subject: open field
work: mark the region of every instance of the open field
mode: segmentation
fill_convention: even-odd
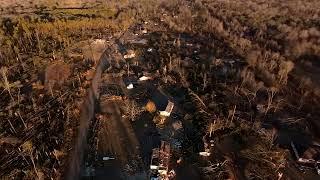
[[[173,179],[319,179],[320,165],[320,78],[320,0],[293,0],[289,1],[269,0],[127,0],[118,1],[112,0],[107,2],[95,0],[40,0],[36,1],[4,0],[0,6],[0,179],[131,179],[147,179],[152,149],[160,146],[160,141],[167,141],[174,150],[170,161],[176,174]],[[166,118],[161,114],[170,100],[174,105],[171,115]],[[205,151],[209,156],[202,156],[198,153]],[[143,76],[148,77],[147,81],[138,80]],[[109,161],[102,160],[107,157],[116,158]]]

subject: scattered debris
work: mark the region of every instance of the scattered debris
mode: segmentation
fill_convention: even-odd
[[[130,59],[135,57],[136,55],[134,51],[133,50],[129,50],[125,56],[124,54],[124,59]]]
[[[283,90],[280,85],[286,82],[288,71],[293,65],[285,63],[279,65],[279,61],[286,61],[292,50],[296,50],[295,41],[310,45],[297,53],[293,53],[292,60],[303,55],[302,65],[313,71],[312,64],[313,53],[309,40],[316,41],[319,33],[313,28],[279,26],[278,31],[265,27],[265,23],[272,24],[274,20],[260,22],[252,29],[248,23],[240,21],[226,21],[234,14],[215,2],[179,3],[179,8],[169,7],[178,3],[164,2],[153,5],[159,9],[140,8],[140,4],[131,4],[128,8],[120,4],[113,9],[119,9],[115,16],[102,18],[97,16],[99,21],[91,22],[89,27],[74,26],[74,32],[62,34],[65,29],[78,23],[64,23],[60,33],[51,35],[50,28],[56,29],[56,24],[47,23],[49,28],[30,24],[32,28],[22,28],[21,33],[11,35],[11,29],[25,25],[23,20],[14,18],[7,23],[3,34],[10,37],[4,38],[6,47],[1,55],[7,60],[4,64],[10,67],[9,74],[4,74],[1,97],[4,102],[1,107],[0,118],[9,120],[2,122],[0,143],[4,148],[1,155],[1,165],[0,176],[9,174],[18,177],[28,177],[27,173],[33,173],[30,161],[35,155],[33,165],[39,179],[41,171],[47,173],[44,178],[60,179],[53,174],[63,172],[61,165],[65,165],[68,161],[57,162],[54,158],[64,160],[64,150],[76,150],[73,146],[74,137],[85,138],[91,150],[87,152],[89,165],[85,164],[86,170],[94,173],[95,155],[96,141],[103,139],[115,141],[114,151],[118,151],[116,158],[130,161],[121,163],[131,172],[137,170],[131,162],[132,154],[144,154],[143,142],[157,144],[162,139],[167,139],[175,153],[175,146],[192,152],[174,155],[174,157],[184,157],[186,162],[176,161],[183,166],[193,162],[193,151],[199,148],[201,136],[207,133],[210,124],[210,132],[204,152],[195,151],[201,156],[212,156],[211,147],[221,148],[217,156],[231,156],[226,158],[230,167],[237,167],[236,163],[238,154],[246,166],[243,170],[251,178],[267,177],[271,179],[286,179],[287,173],[281,173],[284,165],[291,163],[285,156],[281,147],[272,146],[275,135],[275,128],[262,132],[261,122],[290,117],[297,114],[300,118],[307,114],[308,120],[316,120],[317,116],[313,115],[316,99],[310,97],[317,93],[309,90],[313,87],[291,81],[297,78],[295,73],[290,75],[290,83]],[[298,164],[315,168],[319,175],[318,149],[310,148],[309,153],[299,154],[306,147],[295,137],[291,145]],[[93,75],[107,72],[120,78],[115,84],[120,88],[106,88],[101,95]],[[151,164],[150,169],[170,178],[176,173],[164,164],[165,160],[159,155],[159,161]],[[288,39],[293,43],[292,47],[283,47],[286,43],[268,35],[278,34],[286,39],[288,29],[293,31],[293,35],[298,34],[299,38]],[[311,134],[318,128],[308,127],[316,123],[301,122],[293,124],[291,120],[281,125],[292,125]],[[220,143],[220,137],[225,137],[234,132],[240,132],[236,141],[245,149],[240,151],[235,143]],[[111,67],[105,71],[99,68],[94,60],[102,60],[100,50],[104,52]],[[96,118],[91,118],[85,126],[79,125],[80,132],[90,133],[78,133],[78,120],[94,116],[94,111],[102,106],[104,115],[96,114]],[[78,19],[84,22],[79,25],[89,25],[82,20],[96,18],[90,15],[97,10],[88,8],[89,14],[82,16],[74,16],[74,11],[70,12],[72,19]],[[103,123],[114,123],[113,127],[119,124],[122,128],[112,128],[106,134],[98,132]],[[211,177],[216,178],[226,177],[228,168],[222,167]],[[50,65],[45,59],[55,62],[60,58],[66,63],[67,68]],[[282,89],[275,98],[269,96],[269,90],[274,86]],[[153,91],[158,88],[164,89],[169,97],[153,95]],[[11,151],[12,146],[21,145],[26,140],[30,141],[22,147],[25,152]],[[129,19],[132,13],[129,9],[136,9],[137,22]],[[73,50],[73,43],[80,39],[86,40],[84,44],[80,44]],[[157,80],[151,83],[137,83],[137,76],[139,81],[146,81],[152,78]],[[115,136],[131,141],[119,144]],[[97,156],[105,161],[116,159],[103,155]],[[17,63],[11,56],[13,51],[18,53]],[[164,125],[162,129],[152,122],[154,119]],[[237,112],[231,111],[234,104],[241,106]],[[279,83],[268,83],[268,79],[280,79]],[[110,49],[117,44],[121,45],[120,51]],[[304,90],[308,91],[300,99],[295,98]],[[105,37],[108,41],[100,39],[92,41],[91,37]],[[20,78],[21,90],[13,82]],[[142,107],[149,98],[156,103],[148,103],[146,108]],[[54,92],[51,97],[46,95],[44,89]],[[138,125],[134,131],[128,130],[131,124]],[[150,71],[158,73],[149,76],[142,71]],[[126,47],[135,50],[120,54]],[[167,99],[171,97],[175,99],[176,107]],[[129,91],[119,92],[123,84]],[[129,78],[129,83],[121,81],[124,76]],[[160,20],[168,22],[157,28]],[[88,43],[87,50],[81,50],[81,46]],[[145,90],[143,85],[157,86]],[[213,164],[221,159],[215,155]],[[150,16],[150,22],[140,20]],[[200,23],[190,23],[190,17]],[[255,51],[253,58],[245,57]],[[291,93],[291,87],[300,87]],[[186,92],[186,88],[192,88],[192,93]],[[123,151],[123,147],[129,147],[130,151]],[[201,14],[197,9],[204,10],[206,14]],[[244,16],[251,22],[252,16]],[[158,142],[152,142],[155,135]],[[146,154],[150,155],[151,145]],[[111,13],[98,13],[102,16]],[[266,112],[270,105],[272,111]],[[302,106],[295,109],[299,102]],[[34,51],[28,47],[37,47]],[[11,42],[16,47],[12,50]],[[109,21],[95,26],[105,20]],[[83,28],[88,31],[82,34]],[[109,142],[103,145],[114,145]],[[125,63],[122,58],[129,59]],[[244,69],[249,72],[240,73]],[[120,119],[121,123],[112,119]],[[111,46],[106,48],[106,42]],[[88,99],[82,98],[87,94]],[[37,33],[30,37],[37,29]],[[122,102],[108,102],[118,100]],[[96,135],[103,137],[96,139]],[[68,55],[69,48],[72,54]],[[20,63],[21,59],[27,62]],[[298,110],[304,111],[301,115]],[[287,99],[286,94],[291,94]],[[266,41],[266,47],[262,42]]]
[[[145,39],[142,39],[138,40],[133,40],[129,41],[129,43],[137,45],[145,45],[149,42]]]
[[[103,157],[103,160],[106,161],[111,160],[115,160],[115,158],[113,157]]]
[[[127,89],[133,89],[134,87],[132,83],[130,83],[127,87]]]
[[[315,165],[315,169],[317,170],[317,174],[320,175],[320,163],[318,161]]]
[[[53,153],[54,157],[58,160],[62,158],[62,157],[66,155],[64,152],[54,149]]]
[[[202,156],[208,157],[212,154],[209,152],[199,152],[199,155]]]
[[[291,140],[291,146],[297,159],[297,162],[302,165],[314,165],[314,167],[319,175],[320,175],[320,170],[319,165],[320,167],[320,161],[317,161],[313,159],[309,159],[301,158],[298,153],[298,152],[293,142]]]
[[[126,164],[124,168],[124,172],[125,171],[129,173],[133,172],[133,168],[128,164]]]
[[[170,101],[169,101],[165,110],[166,111],[160,111],[160,115],[162,116],[169,117],[174,107],[174,103]]]
[[[106,42],[106,40],[102,39],[96,39],[91,43],[94,45],[101,44],[105,44]]]
[[[291,140],[291,146],[294,152],[295,156],[297,159],[298,161],[300,158],[298,152],[293,142]]]
[[[181,121],[177,121],[173,123],[172,122],[172,127],[176,130],[182,129],[182,122]]]
[[[167,179],[171,177],[172,175],[173,177],[175,176],[175,172],[170,170],[170,166],[171,150],[170,144],[164,141],[161,141],[161,145],[160,148],[154,148],[152,151],[151,161],[150,166],[151,174],[151,178],[155,179]]]
[[[97,120],[103,120],[104,118],[105,117],[101,114],[96,114],[95,117]]]
[[[43,84],[42,86],[42,83],[39,81],[32,83],[32,89],[39,90],[41,90],[45,88]]]
[[[283,175],[283,173],[279,172],[278,173],[278,180],[282,179]]]
[[[201,168],[205,173],[206,175],[206,173],[214,171],[220,168],[226,164],[227,162],[227,160],[223,161],[225,162],[214,163],[216,164],[209,164],[211,165],[207,167],[203,167]]]
[[[87,81],[88,80],[89,81],[90,79],[91,81],[94,75],[94,69],[91,69],[87,71],[84,73],[84,75]]]
[[[182,147],[182,142],[178,139],[171,139],[172,148],[175,149],[181,149]]]
[[[175,171],[173,169],[171,170],[170,170],[168,174],[168,178],[170,178],[170,179],[175,177],[176,175]]]
[[[139,78],[139,81],[144,81],[153,79],[151,77],[143,76]]]
[[[147,30],[145,29],[143,29],[142,32],[143,34],[147,34]]]
[[[257,108],[258,112],[262,114],[263,113],[265,113],[265,106],[263,104],[260,104],[256,105],[256,110]]]
[[[95,169],[92,167],[87,167],[86,166],[85,171],[83,175],[85,177],[90,177],[95,176]]]
[[[228,62],[229,64],[233,64],[237,61],[233,60],[229,60]]]
[[[299,158],[298,161],[299,163],[304,164],[310,164],[319,163],[313,159],[311,159]]]

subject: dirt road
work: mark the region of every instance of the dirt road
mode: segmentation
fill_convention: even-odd
[[[142,160],[140,156],[140,146],[129,119],[124,116],[126,109],[126,103],[121,98],[121,96],[117,96],[109,91],[104,91],[111,94],[101,94],[100,105],[100,109],[103,117],[99,119],[99,125],[100,124],[97,137],[98,138],[97,149],[97,166],[95,170],[96,179],[114,178],[117,179],[130,179],[132,178],[137,179],[146,179],[146,173],[144,172]],[[116,86],[121,90],[124,86],[124,85],[120,78],[115,78],[108,74],[104,79],[103,86],[111,87]],[[112,160],[102,160],[108,157]]]

